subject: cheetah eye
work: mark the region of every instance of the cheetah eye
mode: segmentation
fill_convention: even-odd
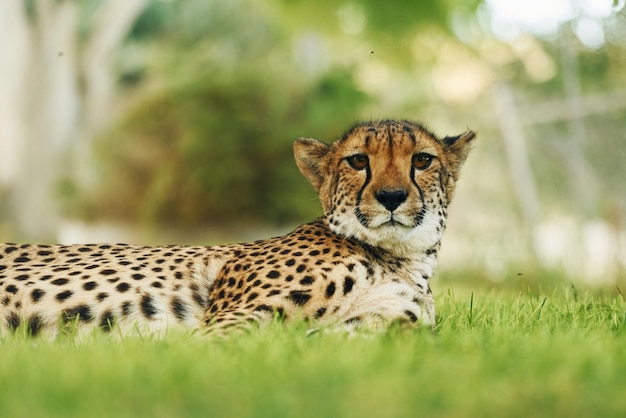
[[[431,164],[433,160],[435,157],[429,154],[425,153],[417,153],[419,154],[415,154],[412,158],[412,163],[415,168],[419,170],[424,170],[428,168]]]
[[[357,170],[361,170],[366,168],[368,165],[368,158],[366,155],[362,154],[357,154],[347,158],[347,160],[351,167]]]

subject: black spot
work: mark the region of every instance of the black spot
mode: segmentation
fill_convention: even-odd
[[[14,259],[14,262],[19,263],[25,263],[30,261],[30,258],[22,256]]]
[[[250,282],[254,280],[257,276],[257,273],[253,273],[255,272],[252,273],[247,277],[246,282]]]
[[[321,307],[315,312],[314,317],[316,319],[318,319],[322,317],[325,313],[327,309],[326,307]]]
[[[254,311],[259,312],[266,312],[273,313],[273,309],[269,306],[264,304],[262,305],[260,305],[254,309]]]
[[[351,291],[353,287],[354,283],[354,279],[348,276],[347,276],[344,281],[343,288],[343,294],[345,295]]]
[[[71,268],[64,266],[60,266],[62,267],[57,267],[52,269],[53,272],[57,272],[66,271],[70,269]]]
[[[100,320],[99,326],[102,330],[106,332],[110,332],[112,330],[114,323],[115,318],[113,314],[110,310],[106,310],[103,314]]]
[[[177,297],[173,297],[171,301],[171,308],[174,315],[179,321],[183,321],[186,317],[187,312],[187,308],[185,304]]]
[[[43,322],[42,318],[38,315],[32,315],[28,320],[27,327],[27,331],[29,335],[34,336],[38,335],[43,326]]]
[[[315,279],[312,276],[308,275],[302,279],[300,280],[300,284],[305,285],[309,285],[313,283]]]
[[[52,280],[50,283],[54,285],[61,286],[66,284],[70,281],[68,279],[64,278],[57,278],[59,279]]]
[[[8,254],[9,254],[17,250],[17,247],[13,246],[10,246],[5,248],[5,253]]]
[[[132,309],[132,305],[131,302],[127,301],[125,302],[123,302],[121,306],[121,311],[123,316],[127,316],[131,313]]]
[[[5,291],[10,293],[15,294],[18,292],[18,288],[14,285],[10,284],[12,285],[8,285],[5,289]]]
[[[19,275],[14,278],[17,281],[24,281],[29,279],[29,275]]]
[[[34,289],[31,293],[31,298],[34,303],[38,302],[45,294],[46,292],[40,289]]]
[[[142,280],[145,276],[142,274],[136,273],[132,275],[132,278],[135,280]]]
[[[280,277],[280,272],[276,270],[273,270],[269,272],[266,277],[270,279],[275,279]]]
[[[412,312],[409,310],[405,310],[404,313],[410,320],[412,322],[416,322],[418,321],[418,317]]]
[[[19,317],[15,312],[11,312],[7,317],[6,319],[8,328],[13,331],[17,329],[19,327],[20,323],[21,322]]]
[[[325,293],[326,298],[329,298],[333,296],[335,292],[336,288],[336,286],[334,282],[331,282],[327,287]]]
[[[158,288],[162,288],[163,286],[161,282],[153,282],[152,284],[151,282],[151,287]]]
[[[92,290],[98,286],[98,284],[94,281],[88,281],[90,282],[85,282],[82,287],[83,287],[83,289],[88,291],[91,290]]]
[[[202,295],[198,292],[193,292],[192,297],[196,304],[202,308],[206,308],[207,306],[206,302]]]
[[[281,291],[276,289],[273,289],[275,290],[271,290],[268,294],[268,297],[271,296],[277,295],[281,293]]]
[[[293,303],[299,306],[303,306],[305,304],[310,300],[311,296],[308,291],[302,291],[294,290],[289,293],[289,300],[290,298],[293,302]]]
[[[78,248],[78,251],[81,252],[91,252],[92,250],[91,248],[87,247],[82,247]]]
[[[73,295],[73,292],[71,290],[67,290],[56,294],[55,298],[59,301],[64,301],[69,298]]]
[[[255,299],[259,296],[259,294],[255,292],[251,293],[248,297],[247,302],[249,302]]]
[[[228,280],[228,286],[231,287],[235,286],[236,282],[235,278],[231,277]]]
[[[108,293],[102,292],[100,293],[98,293],[97,297],[96,295],[97,300],[101,302],[102,301],[107,298],[109,297]]]
[[[285,265],[290,267],[291,266],[295,265],[296,260],[292,258],[292,259],[287,260],[285,263]]]
[[[359,325],[362,321],[361,317],[357,316],[350,318],[343,322],[346,324],[350,325],[351,324]]]
[[[100,274],[105,275],[111,275],[116,273],[116,270],[112,269],[104,269],[100,271]]]
[[[149,319],[156,315],[157,311],[153,303],[153,299],[149,294],[148,296],[147,294],[142,296],[140,303],[141,310],[145,317]]]
[[[306,266],[304,264],[300,264],[297,268],[296,270],[299,274],[300,273],[306,270]]]
[[[91,309],[88,305],[80,305],[63,311],[63,318],[65,322],[73,321],[77,319],[83,322],[89,322],[94,319],[92,314]]]

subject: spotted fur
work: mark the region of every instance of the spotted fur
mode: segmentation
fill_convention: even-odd
[[[61,245],[0,244],[0,331],[22,329],[31,335],[45,334],[54,336],[66,329],[82,331],[98,328],[105,332],[128,332],[159,333],[174,325],[214,331],[251,323],[262,323],[270,318],[307,319],[324,324],[342,324],[380,328],[398,320],[413,324],[432,324],[436,317],[430,282],[434,271],[447,214],[461,166],[466,158],[473,133],[439,139],[420,125],[412,122],[386,120],[356,125],[334,143],[327,145],[312,139],[301,138],[295,142],[294,149],[297,165],[319,194],[325,216],[284,236],[248,243],[212,247],[190,246],[145,247],[121,244]]]

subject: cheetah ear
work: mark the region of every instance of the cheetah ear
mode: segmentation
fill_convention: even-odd
[[[310,182],[316,191],[319,191],[326,175],[326,156],[330,148],[328,145],[311,138],[298,138],[294,144],[294,154],[297,166],[301,172]]]
[[[458,176],[461,168],[467,157],[471,149],[470,144],[476,135],[473,131],[467,130],[467,131],[457,136],[448,136],[442,139],[442,142],[449,162],[450,162],[452,173],[454,180],[458,180]]]

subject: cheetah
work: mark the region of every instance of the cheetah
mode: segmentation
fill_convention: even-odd
[[[169,327],[180,326],[209,333],[263,324],[273,318],[310,321],[321,326],[384,329],[393,322],[427,326],[435,323],[435,305],[429,282],[435,270],[449,205],[464,162],[475,134],[471,131],[440,139],[420,124],[408,121],[383,120],[356,124],[331,145],[309,138],[298,138],[293,145],[296,165],[318,193],[324,213],[323,217],[301,226],[286,235],[253,242],[218,246],[140,246],[121,244],[55,245],[0,244],[0,335],[19,329],[32,336],[45,334],[53,338],[68,329],[78,332],[99,329],[105,332],[162,334]]]

